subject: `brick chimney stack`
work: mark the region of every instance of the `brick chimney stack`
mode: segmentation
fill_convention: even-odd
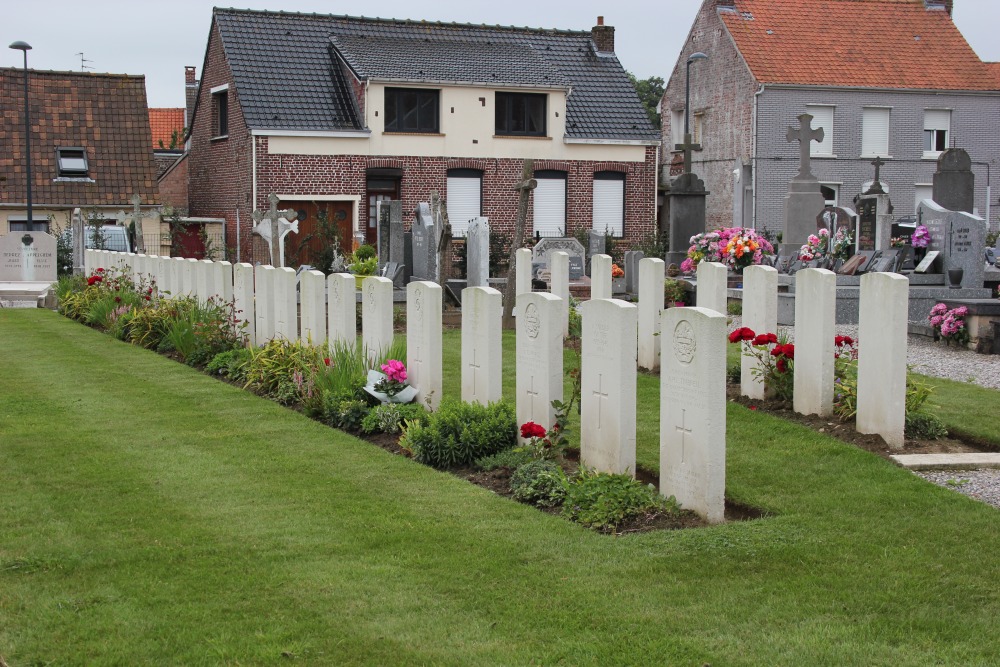
[[[605,53],[614,53],[614,41],[615,27],[604,25],[604,16],[597,16],[597,25],[592,28],[592,39],[596,46],[598,52]]]
[[[185,66],[185,83],[186,103],[185,126],[189,128],[191,123],[198,90],[198,82],[196,78],[195,70],[195,66]]]

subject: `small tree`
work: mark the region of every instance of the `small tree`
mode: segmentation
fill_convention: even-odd
[[[665,83],[662,77],[653,76],[646,79],[639,80],[631,73],[627,73],[630,80],[635,88],[636,92],[646,111],[651,123],[658,129],[661,127],[661,116],[656,110],[663,96]]]

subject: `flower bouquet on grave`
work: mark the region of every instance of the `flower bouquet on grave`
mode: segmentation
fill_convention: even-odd
[[[949,345],[953,341],[962,347],[969,342],[969,335],[965,320],[968,310],[964,305],[950,310],[944,303],[938,303],[931,309],[928,319],[937,336],[946,341]]]
[[[407,376],[405,365],[400,361],[393,359],[380,366],[383,372],[369,369],[367,383],[364,390],[382,403],[411,403],[417,395],[417,389],[410,385],[406,384]]]
[[[811,261],[815,259],[822,259],[828,254],[830,239],[828,230],[824,228],[819,230],[817,234],[808,236],[807,243],[800,247],[799,259],[803,261]]]
[[[745,355],[754,357],[757,361],[752,370],[754,377],[765,386],[766,395],[785,401],[791,401],[793,397],[794,381],[793,365],[794,361],[794,344],[788,342],[785,337],[780,338],[774,333],[757,334],[750,328],[740,327],[729,334],[729,343],[743,344]]]
[[[754,230],[740,227],[722,228],[713,231],[691,236],[687,258],[681,265],[681,271],[685,273],[693,273],[701,261],[719,262],[725,264],[730,271],[739,272],[747,266],[761,264],[764,254],[769,255],[774,253],[773,246]]]
[[[850,257],[854,242],[852,235],[846,228],[841,227],[835,233],[831,242],[831,255],[837,259],[846,260]]]

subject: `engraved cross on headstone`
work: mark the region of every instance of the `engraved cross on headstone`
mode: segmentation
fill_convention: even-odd
[[[598,404],[598,430],[602,429],[602,423],[603,405],[609,398],[609,393],[601,391],[602,387],[603,375],[599,374],[598,388],[591,393],[596,397]]]
[[[703,147],[699,144],[693,142],[691,134],[685,134],[683,143],[675,145],[675,149],[683,152],[683,169],[684,173],[692,173],[692,151],[700,151]]]
[[[813,116],[809,114],[802,114],[797,117],[800,123],[800,128],[789,127],[786,136],[788,142],[800,141],[800,169],[796,178],[813,178],[810,165],[811,151],[811,141],[822,142],[825,136],[823,128],[811,129],[811,123]]]
[[[540,396],[540,392],[534,389],[534,376],[533,373],[530,377],[530,385],[526,392],[530,396],[531,414],[531,419],[536,422],[541,419],[541,414],[544,414],[544,406],[542,413],[536,412],[536,401]]]
[[[880,181],[880,168],[887,163],[879,156],[877,156],[871,163],[875,168],[874,180],[872,184],[864,194],[886,194]]]
[[[684,427],[686,416],[686,410],[682,410],[682,422],[680,426],[676,426],[675,430],[681,434],[681,463],[686,463],[686,447],[685,436],[693,433],[692,429]]]
[[[481,370],[481,365],[476,362],[476,350],[474,347],[472,350],[472,359],[468,365],[472,370],[473,380],[472,384],[474,393],[478,396],[478,379],[477,372]]]
[[[298,233],[298,225],[296,221],[297,212],[293,210],[276,210],[279,199],[276,194],[271,194],[268,198],[270,205],[270,210],[266,213],[256,209],[252,215],[256,225],[253,230],[265,239],[269,245],[271,257],[271,265],[275,267],[284,267],[283,254],[283,237],[292,230]]]

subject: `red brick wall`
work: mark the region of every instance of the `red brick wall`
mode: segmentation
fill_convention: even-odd
[[[388,158],[353,155],[327,156],[267,155],[267,140],[259,137],[257,146],[258,192],[257,206],[266,206],[267,193],[330,195],[344,194],[361,196],[363,216],[367,210],[365,172],[367,168],[390,166],[403,169],[401,188],[405,223],[409,228],[417,203],[428,201],[432,190],[447,198],[447,170],[457,168],[480,169],[483,173],[483,215],[489,218],[493,228],[512,235],[516,218],[518,195],[514,187],[521,179],[524,161],[516,159],[431,158],[399,156]],[[655,200],[656,148],[647,146],[645,162],[639,163],[583,161],[536,161],[535,169],[558,169],[567,171],[567,223],[570,236],[579,228],[590,229],[592,220],[593,174],[600,171],[618,171],[626,173],[625,231],[629,245],[653,233],[655,229]],[[530,208],[527,231],[531,231]]]
[[[192,124],[190,153],[188,159],[190,216],[226,218],[226,244],[228,249],[235,250],[237,209],[241,224],[241,259],[247,262],[251,255],[250,227],[252,218],[251,196],[252,184],[252,138],[246,125],[231,70],[225,58],[218,29],[213,25],[210,35],[197,106]],[[212,140],[213,128],[211,88],[229,83],[229,105],[228,138]],[[235,259],[235,251],[228,258]]]
[[[161,203],[177,209],[189,210],[188,187],[188,168],[189,158],[185,157],[173,166],[158,182]]]

